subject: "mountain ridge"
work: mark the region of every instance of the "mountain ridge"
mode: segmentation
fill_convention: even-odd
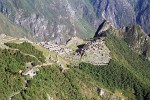
[[[112,24],[108,21],[104,20],[102,24],[99,27],[96,32],[94,37],[96,38],[100,37],[105,36],[107,37],[107,33],[108,35],[107,30],[110,34],[110,32],[113,32],[115,36],[116,36],[124,40],[132,50],[138,54],[145,56],[147,60],[148,59],[149,61],[150,56],[150,52],[149,50],[150,46],[149,42],[150,44],[150,39],[149,37],[144,31],[141,27],[140,25],[136,24],[137,25],[132,25],[118,29],[117,29],[111,25]]]
[[[0,0],[0,56],[0,89],[1,91],[0,96],[2,100],[10,99],[11,100],[37,100],[35,99],[44,100],[91,100],[150,100],[150,44],[150,37],[145,33],[149,26],[148,21],[149,23],[149,1],[147,0],[91,0],[24,0]]]
[[[1,40],[4,44],[3,49],[0,49],[0,56],[0,60],[4,63],[0,63],[0,69],[3,74],[0,78],[3,80],[17,80],[18,81],[11,81],[7,82],[3,81],[0,86],[3,86],[3,93],[2,99],[8,98],[13,100],[30,99],[39,99],[44,100],[49,98],[58,99],[66,99],[71,100],[82,99],[89,100],[94,99],[99,100],[103,99],[118,100],[122,99],[145,100],[149,100],[149,93],[150,87],[149,85],[150,81],[149,68],[150,62],[136,53],[131,48],[124,39],[122,33],[129,32],[122,29],[118,30],[111,25],[108,21],[104,21],[104,22],[98,30],[98,36],[91,39],[85,40],[78,39],[77,37],[67,42],[69,44],[63,45],[57,44],[54,42],[44,42],[38,43],[32,42],[26,39],[19,39],[15,38],[13,39],[10,37],[5,35],[1,35],[2,40]],[[28,65],[25,63],[29,63],[33,62],[32,63],[33,68],[37,68],[36,75],[30,78],[30,74],[26,76],[19,74],[20,70],[24,71],[28,70]],[[142,30],[135,27],[136,28],[129,27],[129,29],[135,30],[133,34],[138,35],[136,30]],[[12,77],[6,78],[4,75],[11,75]],[[77,45],[81,51],[81,53],[76,52],[78,51]],[[17,82],[21,84],[20,87],[16,86]],[[24,60],[20,62],[21,56]],[[11,87],[13,86],[8,84],[12,83],[15,87]],[[101,33],[104,34],[106,35],[101,35]],[[138,31],[143,33],[143,31]],[[144,32],[144,37],[146,35]],[[16,79],[12,78],[17,77]]]
[[[24,1],[18,0],[11,0],[13,1],[7,0],[0,0],[0,3],[1,13],[7,17],[11,22],[16,24],[25,30],[26,34],[31,36],[35,39],[33,40],[42,41],[47,41],[52,40],[59,43],[64,43],[69,39],[72,37],[77,36],[81,38],[85,38],[93,37],[95,31],[99,25],[99,24],[103,22],[103,20],[107,20],[112,23],[111,24],[117,28],[123,27],[135,24],[139,24],[144,30],[148,35],[149,33],[149,1],[147,0],[143,1],[139,0],[125,0],[121,1],[113,0],[115,1],[106,0],[108,1],[102,0],[99,1],[95,0],[85,0],[81,1],[77,0],[76,1],[70,0],[57,1],[51,0],[38,1],[22,0]],[[9,33],[4,33],[7,34]]]

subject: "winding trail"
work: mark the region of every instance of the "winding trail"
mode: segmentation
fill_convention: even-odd
[[[14,93],[9,96],[9,100],[13,100],[11,99],[16,95],[20,94],[20,93],[28,88],[27,86],[27,82],[26,81],[25,87],[19,91]]]
[[[9,100],[13,100],[11,99],[16,95],[20,94],[20,93],[22,90],[19,91],[14,93],[9,97]]]

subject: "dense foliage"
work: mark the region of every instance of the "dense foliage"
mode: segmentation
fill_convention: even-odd
[[[95,66],[88,64],[83,64],[85,63],[80,64],[79,69],[80,69],[84,72],[91,76],[93,78],[100,83],[101,83],[106,87],[112,90],[113,91],[118,90],[116,89],[121,89],[124,93],[127,96],[133,99],[136,98],[130,95],[135,93],[135,95],[138,100],[148,100],[150,99],[149,97],[150,87],[141,83],[130,71],[123,66],[121,65],[119,65],[115,62],[113,61],[112,60],[108,66]]]
[[[112,35],[113,34],[108,34],[107,38],[106,39],[106,43],[110,50],[111,50],[112,58],[117,64],[118,62],[118,65],[121,65],[129,71],[134,78],[135,76],[135,80],[137,81],[133,81],[132,85],[133,84],[134,85],[133,87],[135,92],[134,94],[136,95],[136,99],[140,100],[144,99],[149,100],[150,96],[150,72],[149,74],[150,68],[150,62],[144,58],[144,57],[137,54],[132,51],[128,46],[126,42],[125,42],[121,39],[117,37]],[[121,72],[124,73],[124,72],[125,71]]]
[[[2,100],[9,99],[10,96],[21,90],[21,92],[16,95],[12,97],[12,100],[47,100],[48,98],[52,98],[55,100],[59,99],[62,100],[97,100],[101,98],[96,88],[101,88],[108,89],[111,96],[115,91],[122,91],[123,95],[129,99],[133,100],[137,99],[138,100],[150,100],[150,72],[149,74],[150,68],[150,62],[146,60],[141,56],[135,54],[128,46],[125,42],[118,38],[112,35],[108,35],[106,39],[106,43],[109,48],[111,52],[112,59],[108,65],[102,66],[96,66],[89,64],[82,63],[78,66],[71,66],[69,70],[64,74],[58,67],[54,65],[50,66],[44,66],[39,69],[36,76],[32,79],[27,81],[27,85],[25,82],[25,78],[17,73],[20,69],[22,70],[26,67],[24,66],[26,62],[35,62],[35,64],[39,64],[39,61],[34,57],[37,57],[40,61],[44,62],[44,57],[42,53],[34,48],[31,44],[25,42],[21,44],[7,43],[7,46],[11,47],[11,49],[7,49],[1,50],[0,48],[0,72],[1,70],[0,77],[0,96]],[[28,87],[24,90],[22,90],[26,86]]]
[[[57,66],[49,66],[41,68],[37,75],[34,79],[30,80],[30,82],[28,84],[29,86],[26,91],[25,91],[18,95],[13,98],[15,100],[17,97],[18,99],[19,100],[24,100],[22,99],[29,100],[44,100],[48,99],[48,96],[52,97],[55,100],[59,99],[62,100],[78,100],[83,98],[81,94],[79,92],[78,82],[75,80],[77,80],[74,76],[74,75],[71,70],[67,74],[63,74],[59,69]]]
[[[117,89],[121,89],[124,93],[125,95],[131,99],[145,100],[149,100],[150,98],[150,84],[149,86],[150,80],[150,72],[149,74],[150,68],[150,62],[146,60],[142,57],[136,54],[131,50],[129,48],[125,42],[118,38],[112,35],[108,35],[106,40],[107,44],[107,45],[111,51],[112,57],[112,59],[109,65],[103,66],[94,66],[90,64],[83,64],[85,63],[80,64],[79,69],[81,70],[92,77],[97,81],[101,83],[106,87],[112,89],[110,90],[114,91]],[[133,96],[134,94],[135,96],[135,97]]]
[[[15,49],[19,49],[21,52],[32,55],[39,59],[41,62],[45,62],[45,57],[44,57],[42,52],[37,50],[37,48],[36,50],[34,46],[31,46],[33,45],[27,42],[24,42],[20,44],[12,43],[6,43],[4,44],[10,47]]]
[[[150,84],[150,72],[149,74],[150,68],[150,62],[144,58],[144,57],[137,54],[132,51],[124,41],[119,38],[117,38],[117,37],[110,34],[110,35],[107,36],[106,43],[109,48],[111,52],[112,58],[113,59],[119,64],[124,66],[125,67],[135,75],[141,80],[145,83],[143,84]]]
[[[8,97],[12,95],[14,93],[20,90],[24,87],[25,83],[24,82],[24,78],[20,76],[18,72],[20,71],[18,70],[24,70],[25,68],[25,63],[33,61],[31,62],[34,62],[36,64],[40,63],[33,57],[31,57],[27,55],[23,55],[23,54],[19,52],[21,51],[7,49],[1,50],[0,48],[0,81],[1,79],[0,84],[0,99],[2,100],[6,100],[6,97],[8,100]]]

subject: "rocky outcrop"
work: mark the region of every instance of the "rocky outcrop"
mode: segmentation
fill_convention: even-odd
[[[33,33],[34,38],[39,41],[42,40],[46,40],[46,37],[49,36],[48,21],[44,16],[40,16],[34,13],[29,16],[25,18],[22,18],[23,14],[23,11],[21,10],[19,10],[16,14],[14,21],[15,23],[27,29],[29,29],[28,31],[31,33]]]
[[[135,15],[134,9],[133,8],[127,0],[90,0],[90,1],[94,8],[94,12],[95,10],[97,17],[100,19],[101,23],[104,19],[109,21],[113,26],[118,27],[126,26],[130,24],[134,24],[136,20]]]
[[[107,34],[113,34],[120,38],[122,38],[128,45],[133,51],[140,55],[142,55],[146,57],[146,59],[150,60],[150,39],[149,37],[144,31],[141,27],[142,26],[137,25],[133,25],[125,27],[118,29],[116,29],[116,28],[112,26],[110,22],[105,20],[99,27],[94,37],[97,38],[104,37],[102,36],[107,36]]]
[[[150,60],[149,58],[150,56],[150,48],[149,50],[150,46],[150,40],[149,36],[145,33],[139,25],[132,25],[134,26],[126,27],[124,32],[123,34],[123,38],[127,43],[132,50],[139,54],[141,54],[145,56],[146,56],[146,58]]]
[[[77,36],[82,37],[86,36],[90,34],[91,30],[95,30],[94,29],[90,24],[90,23],[94,23],[94,12],[91,11],[93,10],[89,10],[89,7],[86,2],[78,0],[52,0],[43,0],[42,2],[38,0],[34,1],[26,0],[11,0],[13,1],[7,0],[0,0],[0,8],[1,8],[0,12],[10,19],[12,21],[23,28],[27,32],[33,36],[36,40],[41,41],[46,41],[53,40],[57,43],[67,42],[66,41],[73,36]],[[84,27],[87,26],[89,27]]]
[[[90,0],[91,5],[92,4],[97,17],[99,18],[99,22],[102,22],[104,19],[109,21],[111,24],[117,28],[131,25],[136,24],[137,24],[141,25],[144,30],[148,34],[150,34],[150,23],[149,25],[150,18],[149,20],[150,12],[150,1],[148,0],[116,0]]]
[[[94,36],[95,38],[97,37],[101,37],[105,34],[102,32],[104,32],[108,30],[112,27],[113,27],[109,21],[105,20],[102,22],[102,25],[101,23],[97,30]]]
[[[136,14],[137,12],[136,20],[139,25],[141,25],[141,26],[144,30],[146,33],[150,34],[150,1],[148,0],[143,0],[145,1],[141,0],[136,0],[138,1],[136,7],[135,8]]]
[[[56,43],[60,43],[65,42],[72,37],[77,36],[81,38],[92,37],[95,30],[103,20],[108,20],[114,27],[119,28],[125,26],[126,26],[137,23],[141,25],[144,30],[148,33],[150,32],[149,29],[150,25],[149,18],[149,7],[149,0],[115,0],[88,0],[90,1],[84,0],[41,0],[43,1],[37,0],[4,0],[0,0],[0,12],[8,18],[9,18],[9,20],[13,22],[19,26],[28,33],[27,35],[32,34],[35,40],[40,41],[47,41],[52,40],[56,42]]]
[[[125,98],[123,96],[121,97],[115,95],[115,94],[108,91],[102,88],[96,87],[95,88],[95,89],[99,95],[100,96],[107,100],[124,100]],[[121,94],[122,94],[122,93],[121,92]]]
[[[94,40],[90,40],[85,44],[84,44],[77,46],[80,48],[77,50],[77,54],[78,52],[81,56],[81,62],[90,63],[94,65],[107,65],[109,62],[111,58],[110,53],[110,51],[105,44],[105,38],[103,37],[100,38],[95,40],[93,39]]]

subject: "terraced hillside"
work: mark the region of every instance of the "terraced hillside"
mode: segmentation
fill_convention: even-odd
[[[0,96],[2,100],[10,99],[11,100],[32,100],[36,99],[45,100],[56,100],[60,99],[73,100],[113,100],[150,100],[150,62],[146,59],[145,55],[135,52],[130,46],[130,44],[122,33],[131,32],[123,29],[118,30],[114,28],[108,23],[103,25],[103,27],[99,28],[94,38],[86,40],[82,40],[78,38],[73,38],[64,45],[55,44],[55,42],[44,42],[38,43],[32,42],[26,39],[15,38],[8,36],[4,35],[0,35],[1,39],[0,60],[0,68],[1,72],[0,79],[2,80],[0,83],[0,88],[1,92]],[[136,33],[138,28],[132,28],[136,31],[132,31],[134,35]],[[138,37],[139,41],[143,38],[139,38]],[[144,31],[138,31],[139,33]]]
[[[93,98],[100,99],[104,96],[102,94],[101,97],[98,91],[97,93],[97,89],[102,88],[95,81],[94,83],[91,77],[90,80],[92,81],[87,81],[90,79],[84,79],[84,77],[74,70],[74,68],[67,66],[69,70],[62,72],[64,70],[59,66],[58,61],[61,61],[59,62],[62,66],[63,65],[65,60],[62,58],[60,59],[61,56],[57,56],[57,58],[55,58],[56,54],[53,52],[46,49],[35,43],[28,41],[24,39],[19,39],[4,35],[1,35],[1,44],[3,40],[3,47],[0,51],[0,63],[1,75],[0,79],[5,81],[1,81],[0,88],[1,86],[2,95],[1,93],[2,100],[8,99],[15,100],[20,99],[18,100],[25,99],[41,99],[43,100],[52,98],[55,99],[70,99],[68,100],[77,99],[89,99],[89,100]],[[31,78],[20,73],[25,73],[28,69],[29,66],[33,66],[32,67],[37,69],[36,75]],[[103,91],[111,97],[120,98],[124,98],[123,96],[119,96],[113,93],[106,89],[103,89],[102,92],[103,94]],[[89,93],[90,91],[90,95],[86,94]],[[80,84],[77,83],[80,82]],[[50,57],[51,59],[48,58]]]

